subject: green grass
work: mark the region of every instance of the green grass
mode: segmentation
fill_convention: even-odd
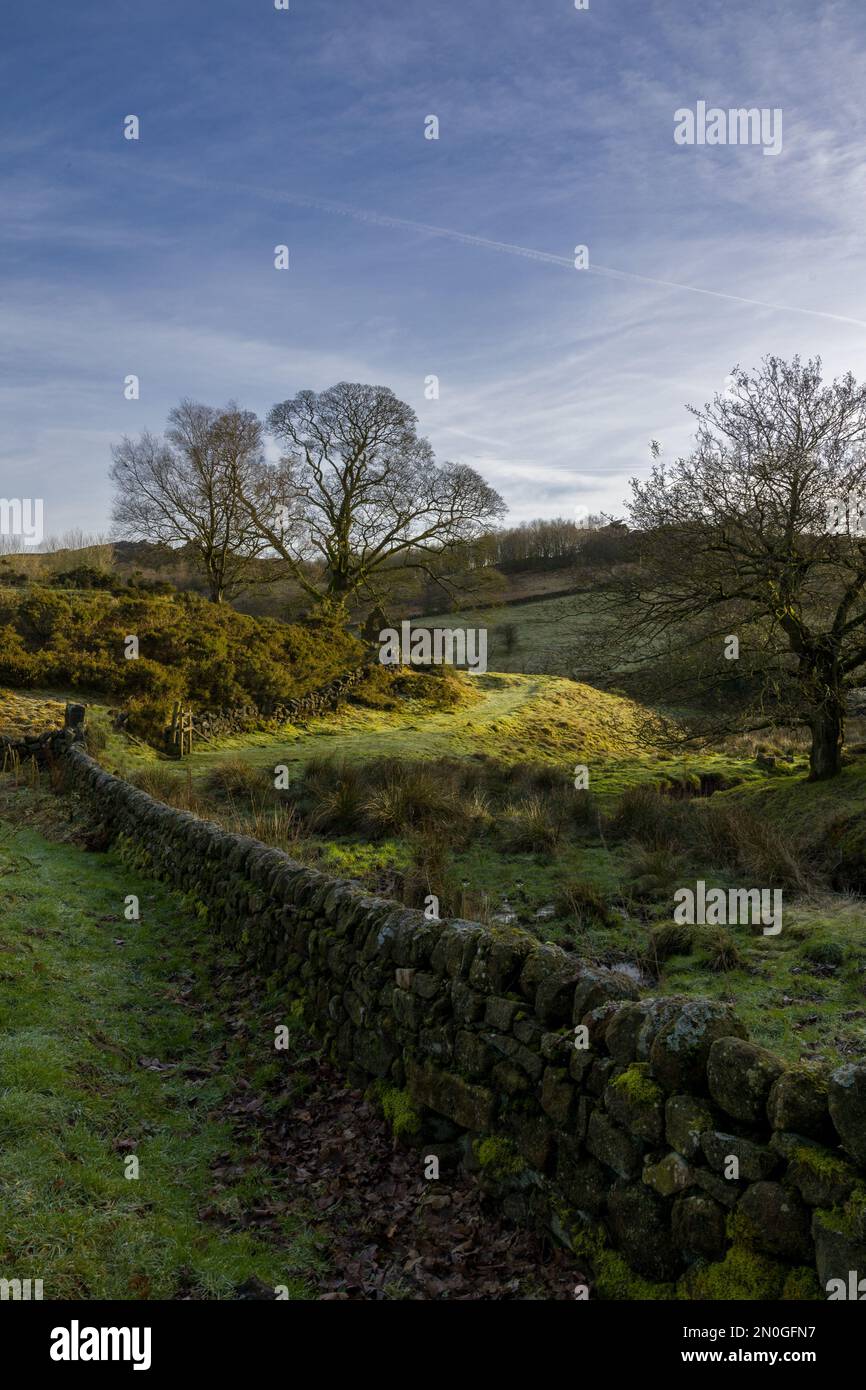
[[[274,1196],[277,1180],[256,1157],[254,1127],[240,1146],[222,1110],[247,1062],[207,984],[213,960],[205,931],[176,896],[127,869],[116,855],[92,855],[68,843],[51,843],[13,812],[35,796],[21,788],[4,794],[0,824],[0,1021],[0,1277],[43,1279],[46,1299],[232,1298],[237,1286],[254,1277],[271,1287],[285,1284],[292,1299],[309,1296],[309,1279],[322,1262],[298,1204],[291,1204],[270,1236],[244,1229],[244,1212]],[[141,921],[124,921],[124,899],[133,892],[141,901]],[[139,1161],[139,1179],[125,1177],[125,1160],[133,1154]]]
[[[486,627],[488,634],[487,668],[502,672],[543,673],[568,676],[582,668],[581,648],[597,626],[600,598],[590,593],[578,593],[562,597],[514,605],[497,605],[467,609],[457,613],[434,615],[413,621],[413,627],[457,629]],[[510,652],[503,629],[507,626],[516,628],[516,639]]]

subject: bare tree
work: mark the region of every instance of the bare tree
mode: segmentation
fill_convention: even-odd
[[[193,549],[213,602],[221,604],[261,577],[256,561],[266,547],[254,528],[242,498],[252,487],[262,460],[262,425],[255,415],[231,403],[223,410],[185,400],[170,412],[164,440],[145,432],[137,442],[125,437],[112,451],[114,462],[110,474],[117,488],[112,518],[120,536],[171,546],[185,544]]]
[[[669,690],[715,691],[719,726],[755,728],[781,723],[804,724],[811,730],[811,778],[831,777],[841,769],[847,690],[861,682],[866,664],[866,537],[862,520],[866,489],[866,390],[850,374],[824,385],[820,360],[786,362],[771,355],[752,373],[735,368],[728,391],[693,413],[698,421],[694,452],[668,469],[656,462],[647,481],[632,480],[631,520],[642,532],[641,561],[620,583],[614,596],[618,646],[633,667],[649,663],[664,672]]]
[[[434,573],[442,583],[442,558],[481,532],[486,524],[506,510],[500,496],[471,468],[453,463],[437,465],[428,441],[418,436],[416,414],[387,388],[354,383],[340,383],[320,393],[306,391],[272,408],[267,425],[286,448],[278,465],[259,467],[256,488],[246,495],[247,509],[259,535],[286,563],[294,578],[323,611],[342,615],[350,598],[363,595],[378,602],[386,576],[393,578],[396,568]]]

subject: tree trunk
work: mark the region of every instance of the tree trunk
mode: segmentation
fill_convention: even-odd
[[[810,755],[810,780],[821,780],[835,776],[841,771],[844,728],[844,705],[839,701],[832,700],[823,704],[810,721],[812,740]]]

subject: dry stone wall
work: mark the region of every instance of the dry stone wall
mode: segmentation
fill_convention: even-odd
[[[608,1271],[609,1296],[647,1296],[645,1279],[696,1297],[827,1297],[828,1282],[866,1276],[866,1063],[855,1060],[824,1077],[789,1067],[748,1039],[732,1008],[703,998],[639,998],[631,981],[518,931],[456,920],[438,922],[292,861],[283,853],[155,801],[99,767],[71,733],[53,736],[50,754],[64,763],[69,784],[111,836],[134,848],[145,868],[207,905],[210,928],[305,1003],[307,1013],[352,1082],[374,1083],[407,1113],[420,1112],[422,1153],[471,1165],[517,1218],[547,1225],[579,1254],[592,1247],[597,1271]],[[638,1282],[625,1292],[623,1269]]]

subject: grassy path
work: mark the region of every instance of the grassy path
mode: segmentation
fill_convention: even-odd
[[[408,701],[405,708],[395,711],[379,711],[348,705],[326,717],[309,720],[306,725],[292,726],[279,734],[265,733],[222,739],[213,749],[200,742],[191,759],[185,760],[183,766],[165,764],[184,776],[189,763],[194,777],[207,772],[211,766],[235,752],[242,752],[243,758],[254,766],[271,767],[277,762],[302,765],[315,756],[326,754],[358,759],[389,756],[428,758],[496,750],[498,729],[519,714],[538,695],[541,682],[535,677],[487,674],[473,679],[473,687],[481,698],[451,710],[432,713],[429,708],[413,709]]]
[[[168,891],[131,873],[114,854],[91,854],[71,844],[49,841],[14,814],[33,795],[24,788],[3,793],[0,824],[0,1278],[42,1278],[45,1298],[232,1298],[248,1279],[286,1287],[290,1298],[309,1296],[308,1277],[322,1264],[303,1216],[276,1191],[277,1178],[256,1157],[255,1117],[247,1121],[242,1145],[225,1109],[250,1067],[250,1049],[243,1044],[244,1023],[230,1017],[211,993],[212,966],[207,933]],[[124,901],[130,893],[140,898],[141,921],[124,920]],[[274,1212],[265,1231],[247,1218],[270,1203]],[[252,1049],[268,1057],[263,1027]]]

